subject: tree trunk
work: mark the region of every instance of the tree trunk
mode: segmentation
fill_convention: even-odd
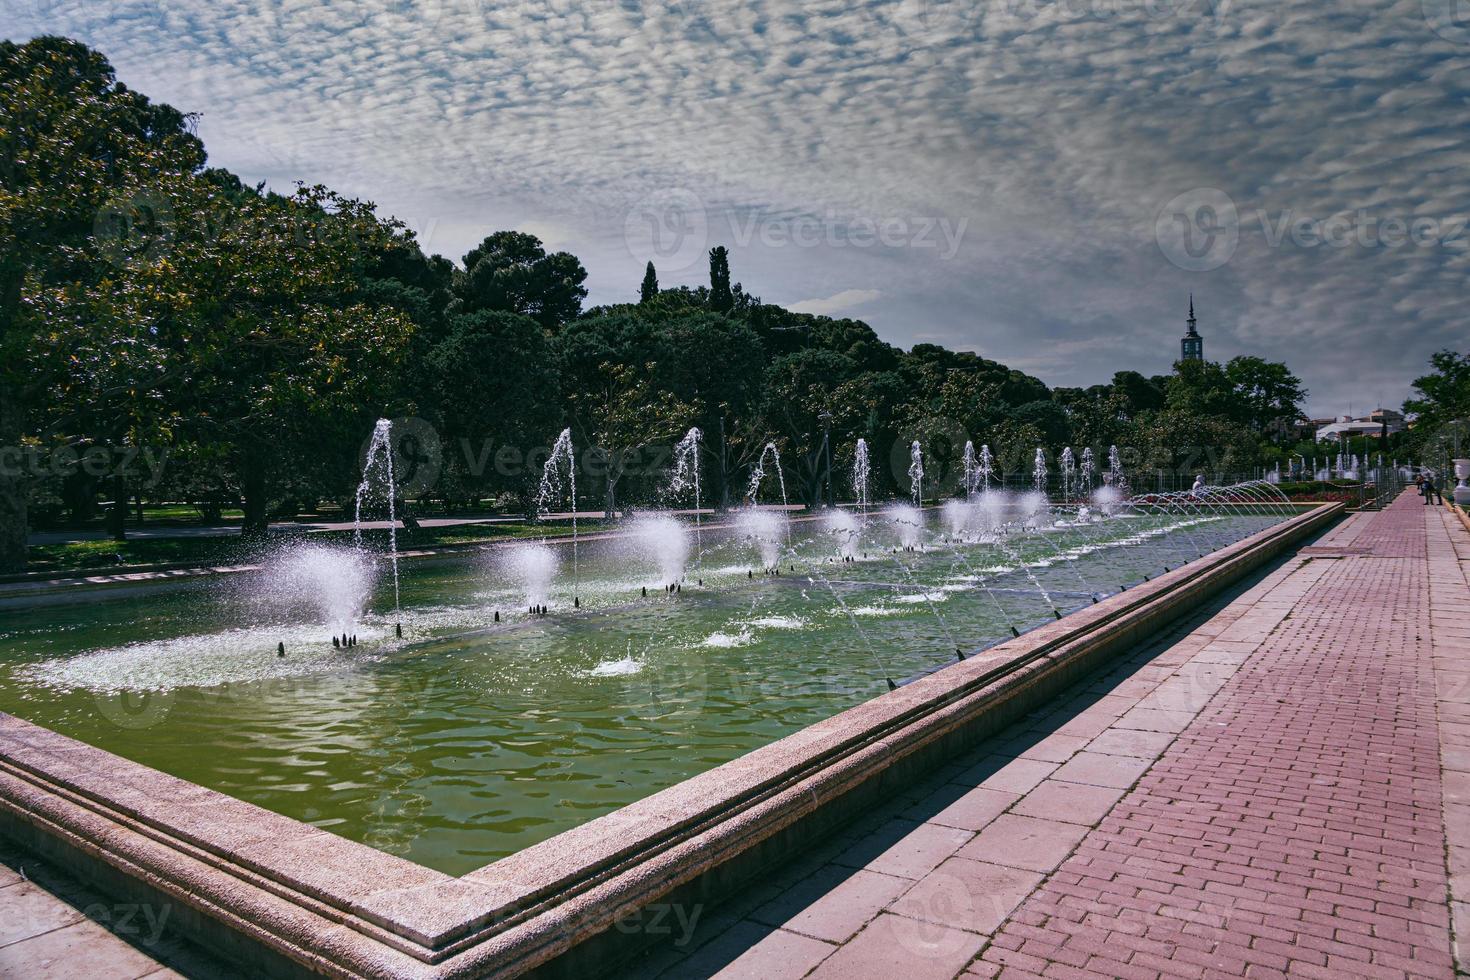
[[[605,480],[605,518],[609,520],[614,519],[616,506],[615,493],[617,478],[610,463]],[[573,509],[575,513],[575,503]]]
[[[725,425],[725,421],[722,415],[719,425],[720,446],[719,451],[719,505],[718,510],[722,512],[728,510],[730,505],[728,470],[728,452]]]
[[[79,470],[66,476],[63,483],[62,493],[68,514],[68,521],[74,526],[78,526],[92,519],[95,514],[95,483],[91,476]]]
[[[128,502],[129,498],[126,477],[120,472],[113,476],[112,480],[113,498],[112,506],[108,513],[107,525],[112,539],[117,542],[126,542],[126,520],[129,506]]]
[[[28,530],[28,487],[19,453],[23,424],[18,379],[0,373],[0,573],[21,572],[25,568]],[[10,252],[0,270],[0,340],[4,340],[7,332],[14,329],[19,311],[23,271],[16,259],[16,253]]]
[[[24,471],[19,455],[21,426],[18,405],[10,384],[0,381],[0,573],[21,572],[25,567],[28,529],[27,499],[28,491]]]
[[[248,453],[242,475],[243,517],[241,537],[256,538],[264,537],[268,529],[268,508],[267,485],[264,467]]]

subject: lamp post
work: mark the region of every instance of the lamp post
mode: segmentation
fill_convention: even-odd
[[[825,458],[825,478],[827,505],[830,507],[835,506],[831,477],[830,425],[834,417],[830,411],[823,409],[818,418],[823,422],[823,447]]]

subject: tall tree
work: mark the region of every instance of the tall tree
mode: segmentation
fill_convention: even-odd
[[[640,287],[640,303],[647,304],[656,299],[659,293],[659,286],[654,263],[650,260],[647,264],[645,274]]]
[[[456,302],[451,305],[452,313],[468,313],[484,309],[527,315],[547,330],[554,330],[578,316],[587,293],[584,284],[588,274],[575,256],[565,252],[548,254],[535,236],[521,232],[501,231],[489,236],[463,257],[464,269],[455,277],[454,290]]]
[[[202,144],[191,134],[191,118],[167,105],[155,104],[116,81],[114,70],[103,56],[72,40],[41,36],[23,45],[0,41],[0,445],[14,446],[33,428],[39,394],[69,362],[66,358],[41,362],[31,355],[35,339],[46,334],[36,305],[25,296],[47,285],[72,284],[82,289],[108,266],[89,245],[99,231],[105,236],[131,229],[151,186],[160,179],[197,172],[206,161]],[[27,488],[23,475],[0,468],[0,571],[14,571],[24,566],[27,531]]]
[[[734,295],[732,291],[727,247],[717,246],[709,252],[710,286],[709,305],[712,310],[722,313],[730,311],[734,304]]]
[[[1256,356],[1237,356],[1226,364],[1225,371],[1243,408],[1242,420],[1258,434],[1289,434],[1291,425],[1301,416],[1301,405],[1308,396],[1300,381],[1284,363],[1267,361]]]

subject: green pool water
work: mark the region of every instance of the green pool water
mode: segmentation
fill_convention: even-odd
[[[574,572],[565,546],[544,619],[526,615],[524,597],[494,556],[402,568],[402,639],[395,638],[392,578],[379,564],[350,649],[334,649],[321,588],[271,571],[181,591],[0,613],[0,708],[111,752],[446,872],[459,875],[738,756],[885,691],[885,677],[901,682],[953,662],[955,646],[976,650],[1071,609],[1262,529],[1283,515],[1263,514],[1135,516],[967,543],[949,542],[932,514],[917,550],[891,553],[896,531],[882,522],[863,529],[855,562],[836,560],[833,538],[814,524],[794,524],[780,577],[746,574],[761,563],[751,542],[729,532],[704,530],[679,594],[666,594],[660,564],[646,550],[618,540],[580,545]]]

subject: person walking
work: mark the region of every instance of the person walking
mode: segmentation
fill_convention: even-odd
[[[1431,501],[1431,493],[1426,473],[1422,472],[1416,476],[1416,492],[1423,497],[1424,503],[1427,507]]]
[[[1424,507],[1428,507],[1439,495],[1439,490],[1435,485],[1435,475],[1425,469],[1419,480],[1419,492],[1424,498]],[[1444,502],[1444,497],[1439,502]]]

